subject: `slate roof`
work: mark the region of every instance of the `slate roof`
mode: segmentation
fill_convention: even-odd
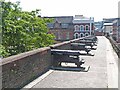
[[[56,20],[57,21],[60,23],[72,23],[73,17],[74,16],[55,16],[53,17],[43,17],[46,18],[53,18],[55,23]]]
[[[53,23],[49,23],[46,25],[50,28],[55,28],[54,25],[57,21],[60,25],[59,29],[60,28],[67,28],[65,29],[69,28],[73,28],[72,27],[73,16],[55,16],[53,17],[42,17],[45,18],[50,18],[54,19]]]
[[[112,23],[113,21],[117,19],[118,18],[103,18],[104,23]]]

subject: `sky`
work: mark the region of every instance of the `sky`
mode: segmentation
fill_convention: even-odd
[[[30,11],[38,9],[41,9],[41,16],[67,16],[84,15],[86,17],[94,17],[95,22],[96,21],[100,21],[104,18],[114,18],[118,17],[118,3],[120,0],[7,0],[12,2],[19,1],[21,2],[20,5],[21,6],[23,11]]]

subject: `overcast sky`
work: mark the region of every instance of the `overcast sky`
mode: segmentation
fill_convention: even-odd
[[[41,9],[41,15],[44,16],[70,16],[79,15],[83,15],[87,17],[94,17],[95,21],[99,21],[103,19],[101,18],[111,18],[118,17],[118,1],[120,1],[120,0],[7,0],[9,1],[16,2],[14,1],[19,1],[21,2],[21,6],[24,11],[29,11],[37,9]]]

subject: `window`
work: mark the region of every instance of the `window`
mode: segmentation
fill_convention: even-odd
[[[57,33],[56,32],[53,33],[55,37],[56,40],[57,38]]]
[[[58,37],[59,41],[61,38],[61,34],[62,33],[58,32]]]
[[[60,25],[63,27],[61,28],[68,28],[68,24],[64,23]]]
[[[84,37],[84,34],[82,33],[81,32],[80,37]]]
[[[77,33],[74,34],[75,39],[79,38],[79,34]]]
[[[84,26],[82,25],[80,25],[80,31],[83,31],[84,30]]]
[[[88,36],[90,34],[86,33],[85,32],[85,36]]]
[[[53,28],[54,24],[53,26],[53,23],[48,23],[47,26],[49,28]]]
[[[75,30],[79,30],[79,26],[77,25],[73,26],[75,27]]]
[[[70,35],[69,36],[69,32],[67,32],[66,37],[67,41],[68,40]]]
[[[86,31],[90,30],[89,29],[89,25],[86,25],[85,28]]]

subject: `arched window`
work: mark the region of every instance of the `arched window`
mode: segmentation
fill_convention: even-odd
[[[89,25],[85,25],[85,29],[86,31],[89,30]]]
[[[74,26],[75,30],[79,30],[79,25],[76,25]]]
[[[85,33],[85,36],[88,36],[89,34],[90,33]]]
[[[75,39],[79,38],[79,34],[77,33],[75,33],[74,36]]]
[[[84,34],[82,33],[80,33],[80,37],[84,37]]]
[[[82,25],[80,25],[80,31],[84,31],[84,26]]]

